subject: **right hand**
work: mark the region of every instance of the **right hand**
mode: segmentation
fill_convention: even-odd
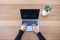
[[[33,31],[36,33],[40,32],[39,31],[36,26],[35,24],[32,24]]]

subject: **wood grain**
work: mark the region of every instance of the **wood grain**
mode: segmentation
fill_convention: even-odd
[[[38,3],[40,4],[34,4],[34,3],[37,3],[36,1],[33,0],[35,2],[29,1],[29,4],[28,4],[28,1],[27,2],[24,2],[21,0],[22,2],[21,4],[19,4],[20,3],[20,1],[19,2],[16,0],[13,3],[12,0],[9,1],[7,0],[4,1],[4,0],[0,0],[0,40],[14,40],[15,37],[16,37],[17,34],[17,35],[20,28],[20,20],[21,20],[20,9],[26,9],[27,8],[27,9],[40,9],[40,14],[39,14],[39,22],[40,22],[40,26],[39,29],[40,29],[40,31],[44,36],[48,40],[60,40],[60,0],[52,0],[50,1],[50,0],[48,1],[48,0],[43,1],[45,0],[39,1]],[[48,4],[48,3],[51,4],[52,7],[52,10],[51,13],[48,16],[45,17],[41,15],[43,7],[45,6],[45,4]],[[24,33],[22,40],[38,40],[38,39],[35,33],[32,32],[26,32]],[[32,2],[33,4],[30,4]],[[26,4],[23,4],[23,3],[26,3]],[[10,4],[12,2],[12,4]],[[6,3],[5,5],[4,3]],[[7,3],[9,3],[8,5]],[[16,5],[15,3],[17,3]],[[55,1],[53,2],[53,1]],[[40,2],[42,2],[40,3]],[[17,1],[17,2],[16,2]],[[18,3],[17,2],[18,2]],[[30,35],[31,34],[31,35]]]
[[[0,0],[0,4],[60,4],[60,0]]]

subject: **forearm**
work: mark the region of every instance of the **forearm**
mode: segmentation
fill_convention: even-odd
[[[44,36],[39,32],[38,31],[37,35],[39,39],[40,40],[46,40]]]
[[[21,40],[22,36],[24,32],[25,31],[19,30],[19,32],[15,39],[16,40]]]

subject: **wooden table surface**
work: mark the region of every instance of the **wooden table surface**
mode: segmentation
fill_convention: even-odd
[[[39,20],[40,24],[39,28],[40,26],[39,30],[40,28],[40,31],[44,36],[47,40],[60,40],[60,0],[41,0],[35,1],[37,0],[33,1],[35,0],[30,1],[26,0],[27,1],[22,0],[24,1],[20,0],[21,1],[17,0],[7,0],[3,1],[5,0],[0,0],[0,40],[14,40],[14,39],[18,33],[18,32],[20,28],[20,19],[21,21],[20,9],[27,9],[25,8],[30,9],[40,9]],[[38,40],[38,39],[35,33],[31,32],[25,32],[22,38],[22,40]],[[49,15],[45,17],[41,15],[42,11],[42,10],[46,4],[48,4],[52,6],[52,10],[50,14]],[[20,2],[21,2],[21,3],[20,4]]]

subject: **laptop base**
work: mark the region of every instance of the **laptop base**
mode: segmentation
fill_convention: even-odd
[[[21,21],[21,25],[24,25],[22,24],[27,23],[27,27],[26,31],[33,31],[32,26],[32,24],[35,24],[36,25],[38,30],[39,30],[39,24],[38,19],[22,19]]]

